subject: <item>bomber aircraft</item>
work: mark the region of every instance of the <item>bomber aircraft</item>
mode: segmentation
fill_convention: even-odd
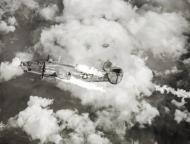
[[[29,72],[41,75],[41,79],[44,79],[48,78],[53,79],[63,79],[68,80],[72,78],[73,76],[75,79],[79,79],[88,82],[108,82],[112,84],[119,84],[123,77],[123,71],[120,67],[112,66],[112,63],[109,61],[104,62],[104,63],[101,69],[99,70],[95,68],[89,68],[88,66],[84,65],[77,64],[76,66],[65,64],[58,61],[53,61],[55,60],[50,59],[49,54],[48,57],[46,60],[38,61],[22,61],[20,65],[24,72]]]

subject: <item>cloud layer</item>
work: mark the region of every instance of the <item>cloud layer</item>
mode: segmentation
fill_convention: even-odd
[[[96,125],[89,119],[88,114],[84,113],[85,114],[80,115],[75,111],[67,109],[58,110],[57,112],[52,112],[54,111],[48,107],[53,103],[53,99],[48,99],[35,96],[30,96],[30,100],[28,102],[28,107],[22,111],[17,115],[14,117],[9,119],[9,127],[17,127],[21,128],[29,135],[35,140],[37,139],[41,141],[43,143],[49,142],[53,142],[56,144],[60,144],[64,143],[71,144],[81,144],[85,143],[92,144],[110,144],[110,141],[106,138],[105,138],[101,132],[96,130]]]

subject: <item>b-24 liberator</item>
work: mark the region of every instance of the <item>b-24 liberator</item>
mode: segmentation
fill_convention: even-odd
[[[45,78],[52,79],[59,79],[70,80],[73,76],[75,79],[79,79],[88,82],[108,82],[112,84],[116,84],[120,83],[123,77],[123,70],[119,67],[115,66],[114,67],[110,61],[108,61],[104,62],[101,69],[99,70],[95,68],[91,67],[90,69],[88,66],[84,65],[77,64],[76,66],[65,64],[58,61],[55,61],[49,58],[49,55],[48,58],[46,60],[40,61],[29,61],[21,62],[21,65],[20,65],[24,72],[29,72],[37,74],[39,74],[41,79],[47,79]]]

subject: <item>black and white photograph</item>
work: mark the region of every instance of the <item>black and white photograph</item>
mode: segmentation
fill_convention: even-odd
[[[190,0],[0,0],[0,144],[190,144]]]

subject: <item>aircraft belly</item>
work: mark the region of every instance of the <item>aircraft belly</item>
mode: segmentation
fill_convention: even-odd
[[[90,74],[85,73],[81,73],[78,75],[74,75],[74,77],[75,77],[82,80],[89,82],[100,82],[105,81],[105,78],[104,77],[100,77]]]

